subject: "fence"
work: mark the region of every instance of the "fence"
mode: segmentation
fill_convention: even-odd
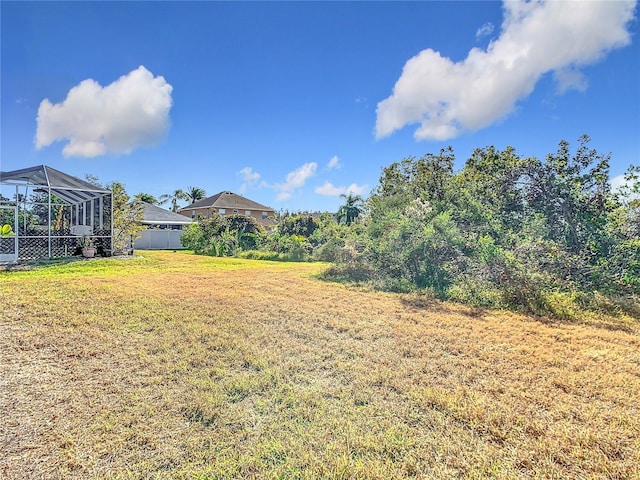
[[[152,229],[147,229],[140,232],[140,237],[134,241],[134,248],[142,250],[167,249],[182,249],[184,248],[180,240],[183,230],[160,229],[156,230]]]

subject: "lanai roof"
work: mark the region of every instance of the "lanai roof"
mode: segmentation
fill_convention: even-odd
[[[0,172],[0,183],[7,184],[39,186],[49,188],[52,194],[71,204],[87,201],[104,195],[111,194],[109,190],[98,187],[90,183],[64,173],[51,167],[44,165],[41,165],[22,169],[4,172]]]
[[[258,210],[270,212],[275,211],[271,208],[229,191],[224,191],[217,194],[198,201],[179,210],[206,208],[225,208],[241,210]]]

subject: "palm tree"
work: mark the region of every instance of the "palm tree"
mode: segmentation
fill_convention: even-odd
[[[361,196],[350,193],[348,194],[341,194],[340,197],[345,200],[345,204],[340,207],[336,216],[339,223],[345,223],[349,225],[356,220],[359,215],[363,212],[363,199]]]
[[[185,193],[190,203],[194,203],[199,200],[201,200],[205,198],[206,194],[205,190],[199,187],[195,187],[189,186],[186,192]]]
[[[181,199],[186,201],[190,199],[185,192],[181,189],[177,189],[171,194],[164,194],[160,196],[159,200],[159,204],[164,204],[170,201],[171,205],[171,211],[174,212],[178,211],[179,205],[178,203]]]
[[[145,203],[154,204],[158,204],[158,199],[154,196],[150,194],[146,193],[139,193],[134,196],[134,201],[145,202]]]

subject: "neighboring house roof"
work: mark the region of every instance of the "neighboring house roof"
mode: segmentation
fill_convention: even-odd
[[[60,171],[44,165],[41,165],[12,171],[0,172],[0,183],[9,184],[26,184],[36,186],[47,187],[55,195],[65,201],[72,204],[87,201],[105,195],[110,195],[111,191],[64,173]]]
[[[144,207],[142,224],[163,225],[168,225],[187,224],[192,223],[192,219],[180,214],[176,213],[170,211],[149,203],[142,202]]]
[[[276,211],[271,208],[229,191],[224,191],[217,194],[198,201],[188,206],[182,208],[178,211],[195,209],[218,208],[244,210],[258,210],[272,212]]]

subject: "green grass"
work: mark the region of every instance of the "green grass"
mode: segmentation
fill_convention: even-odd
[[[318,280],[326,265],[204,257],[184,252],[144,252],[144,256],[123,260],[109,259],[42,265],[29,271],[0,272],[2,315],[0,338],[0,478],[182,478],[187,479],[286,478],[372,479],[407,478],[637,478],[640,461],[640,342],[638,322],[623,316],[567,322],[469,308],[417,296],[381,293]]]

